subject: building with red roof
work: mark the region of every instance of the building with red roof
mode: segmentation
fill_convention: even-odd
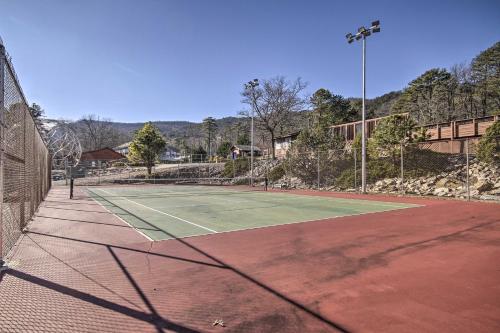
[[[115,161],[126,159],[126,157],[110,148],[104,148],[96,150],[83,152],[80,159],[81,164],[87,167],[100,167],[104,164],[108,164]]]

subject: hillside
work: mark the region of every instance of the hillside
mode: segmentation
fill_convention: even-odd
[[[197,137],[204,137],[202,129],[202,123],[183,121],[151,121],[168,138]],[[391,107],[400,96],[402,91],[394,91],[372,99],[366,99],[366,107],[369,118],[374,117],[381,117],[390,114]],[[222,132],[226,131],[230,128],[239,126],[243,128],[250,126],[247,118],[230,116],[216,119],[218,132]],[[280,129],[283,133],[296,130],[307,126],[307,117],[309,110],[295,113],[288,128]],[[133,135],[133,133],[144,125],[144,122],[136,122],[132,123],[122,122],[106,122],[117,130],[128,135]],[[350,101],[361,111],[361,98],[349,98]]]
[[[175,138],[184,136],[186,133],[193,132],[192,135],[200,134],[201,127],[201,123],[198,123],[186,121],[151,121],[155,126],[159,128],[162,133],[167,137]],[[123,133],[132,134],[144,125],[144,122],[129,123],[123,122],[107,122],[113,127]],[[218,128],[224,128],[236,124],[245,119],[234,117],[224,117],[216,120]]]
[[[366,110],[368,118],[373,118],[386,116],[391,113],[391,108],[401,95],[403,93],[400,91],[393,91],[375,98],[366,100]],[[361,106],[362,102],[361,98],[349,98],[349,100],[361,110]]]
[[[73,128],[77,134],[84,150],[91,150],[106,146],[113,147],[131,140],[135,131],[143,126],[145,122],[136,122],[132,123],[94,120],[94,130],[89,130],[89,123],[81,119],[72,123]],[[186,121],[151,121],[161,131],[167,140],[168,144],[180,148],[187,147],[194,148],[198,146],[205,146],[205,133],[201,123]],[[231,116],[216,119],[217,130],[215,144],[225,141],[236,142],[239,137],[250,132],[250,122],[248,118]],[[366,99],[368,118],[384,116],[390,113],[390,108],[402,92],[398,91],[389,93],[373,99]],[[277,135],[285,134],[299,130],[308,126],[309,110],[293,113],[285,127],[278,128]],[[269,146],[268,133],[260,128],[256,118],[255,129],[255,143],[263,148]],[[359,110],[359,118],[361,118],[361,98],[349,98],[353,106]],[[44,119],[44,123],[54,123],[56,120]],[[100,137],[96,137],[96,133],[101,133]]]

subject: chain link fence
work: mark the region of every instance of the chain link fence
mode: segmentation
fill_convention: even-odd
[[[366,167],[366,175],[367,193],[382,193],[428,195],[469,199],[500,200],[500,137],[492,140],[489,153],[493,157],[488,161],[478,158],[478,138],[448,141],[404,144],[378,149],[369,146],[367,150]],[[281,161],[282,175],[279,179],[271,179],[271,186],[283,188],[313,189],[348,192],[357,192],[361,190],[361,150],[352,148],[343,150],[315,151],[298,151],[293,149],[287,152],[286,158]]]
[[[53,176],[54,184],[59,185],[67,185],[71,176],[75,179],[74,183],[78,186],[87,186],[116,183],[136,183],[141,180],[147,180],[148,183],[154,183],[157,179],[168,180],[205,179],[216,178],[234,178],[240,173],[235,166],[241,166],[242,158],[235,161],[226,158],[214,157],[209,158],[206,154],[202,155],[193,154],[180,157],[175,160],[165,161],[162,163],[156,163],[152,170],[152,174],[148,176],[146,167],[139,164],[134,164],[126,160],[112,161],[105,162],[101,161],[89,162],[82,162],[76,167],[68,167],[64,169],[53,170]],[[231,164],[229,169],[226,167],[227,161]]]
[[[482,161],[478,158],[478,138],[459,140],[396,145],[382,149],[368,145],[366,172],[367,192],[452,197],[467,199],[500,200],[500,166],[498,162],[500,155],[500,137],[492,146],[490,154],[497,157],[488,162]],[[347,149],[322,151],[292,149],[288,151],[284,159],[273,160],[269,157],[256,156],[253,171],[254,185],[259,185],[267,179],[270,187],[281,188],[312,189],[346,192],[361,192],[361,150],[352,148]],[[118,183],[140,183],[142,179],[146,183],[172,183],[192,181],[252,184],[249,156],[233,160],[213,157],[208,159],[206,155],[189,155],[168,163],[158,164],[153,168],[151,177],[147,176],[146,167],[132,166],[123,161],[114,163],[96,163],[96,167],[82,165],[70,171],[75,178],[75,185],[94,185]],[[63,179],[57,182],[67,182]]]
[[[26,225],[47,193],[51,185],[50,172],[50,159],[48,150],[29,111],[27,103],[8,55],[0,39],[0,262],[14,245]]]

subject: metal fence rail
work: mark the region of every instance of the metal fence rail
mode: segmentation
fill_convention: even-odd
[[[20,236],[22,231],[49,190],[51,182],[50,177],[50,159],[48,150],[29,111],[27,103],[12,65],[4,46],[0,39],[0,264]]]

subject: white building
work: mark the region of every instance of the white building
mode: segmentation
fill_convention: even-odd
[[[290,134],[281,136],[275,138],[273,143],[274,145],[275,153],[277,158],[284,158],[286,155],[286,153],[290,148],[292,144],[297,138],[300,132],[295,132]]]
[[[178,150],[174,147],[170,146],[166,146],[164,150],[160,155],[159,157],[160,161],[164,162],[167,161],[174,161],[180,159],[180,154]],[[112,149],[115,151],[125,156],[127,156],[129,152],[129,147],[131,143],[132,142],[127,142]]]

